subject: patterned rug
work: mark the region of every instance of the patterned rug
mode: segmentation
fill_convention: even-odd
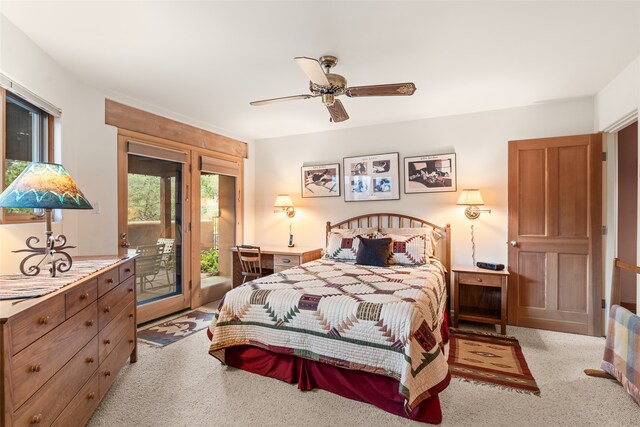
[[[540,395],[540,390],[528,367],[519,344],[516,338],[487,333],[479,333],[450,328],[450,337],[449,358],[448,362],[451,375],[472,382],[487,384],[505,389],[511,389],[519,392]]]
[[[213,317],[213,312],[196,309],[181,316],[165,322],[138,331],[138,339],[149,344],[162,347],[175,342],[192,334],[208,327]]]

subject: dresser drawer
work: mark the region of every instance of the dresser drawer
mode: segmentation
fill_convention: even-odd
[[[108,271],[102,274],[98,278],[98,297],[102,296],[114,288],[120,283],[119,278],[119,268],[113,268]]]
[[[127,333],[135,329],[135,302],[131,301],[127,307],[123,310],[103,329],[99,333],[99,363],[103,363],[108,355]]]
[[[458,276],[458,282],[462,284],[473,285],[490,286],[494,286],[499,287],[502,283],[502,276],[485,274],[477,273],[464,273],[456,273]]]
[[[98,340],[96,336],[83,348],[31,397],[14,414],[14,426],[28,426],[32,424],[49,425],[54,421],[90,377],[97,371],[98,363]]]
[[[102,399],[111,386],[116,376],[124,364],[131,354],[135,346],[135,333],[132,328],[127,334],[117,345],[105,360],[99,367],[99,379],[100,399]]]
[[[97,299],[97,279],[95,279],[75,287],[69,292],[65,293],[66,319],[71,317],[93,302]]]
[[[14,407],[19,407],[37,390],[46,382],[82,348],[97,334],[97,303],[93,303],[60,325],[49,333],[14,356],[12,366],[12,378]]]
[[[130,277],[134,275],[134,260],[130,260],[120,265],[119,270],[119,278],[120,282],[121,282]]]
[[[98,371],[86,383],[62,412],[51,426],[55,427],[84,426],[99,404],[99,388]]]
[[[277,266],[282,266],[286,268],[287,268],[300,265],[300,260],[299,256],[281,255],[274,255],[274,269],[276,265]]]
[[[53,329],[65,320],[65,302],[64,295],[61,294],[54,297],[50,298],[18,315],[12,322],[11,330],[12,340],[12,354],[15,354]]]
[[[99,329],[101,330],[112,320],[132,301],[134,301],[135,277],[131,277],[122,283],[103,296],[98,299],[98,319]]]

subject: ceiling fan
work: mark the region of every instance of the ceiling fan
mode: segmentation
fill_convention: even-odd
[[[342,103],[335,97],[343,95],[350,97],[387,96],[411,96],[416,90],[415,84],[411,82],[390,84],[348,87],[346,79],[340,75],[329,72],[338,63],[338,57],[326,55],[317,59],[305,57],[294,57],[297,63],[310,80],[310,94],[306,94],[274,98],[250,102],[250,105],[257,106],[293,100],[321,97],[331,116],[330,121],[341,122],[350,119]]]

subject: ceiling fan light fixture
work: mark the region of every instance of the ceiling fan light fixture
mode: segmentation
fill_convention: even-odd
[[[323,94],[322,95],[322,100],[325,106],[329,107],[334,105],[335,101],[335,95],[332,93],[325,93]]]

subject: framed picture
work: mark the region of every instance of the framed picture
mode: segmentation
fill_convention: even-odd
[[[454,152],[449,154],[443,154],[413,157],[404,157],[404,186],[406,194],[413,193],[450,192],[457,191],[456,170],[456,156]]]
[[[301,169],[301,194],[303,198],[322,197],[336,197],[340,196],[340,185],[339,181],[340,171],[340,166],[338,162],[332,164],[303,166]]]
[[[396,200],[400,198],[399,185],[399,153],[394,153],[381,154],[353,157],[345,157],[343,161],[344,175],[344,195],[345,201],[366,201],[389,200]]]

